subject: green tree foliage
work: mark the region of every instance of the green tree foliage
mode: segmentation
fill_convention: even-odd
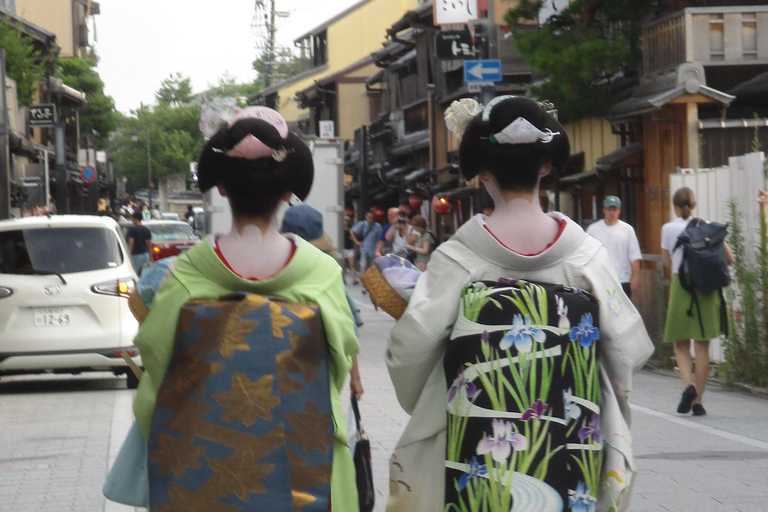
[[[95,147],[100,148],[106,147],[108,139],[117,125],[118,118],[113,97],[104,94],[104,83],[96,71],[96,60],[92,59],[70,58],[58,58],[57,63],[57,75],[67,85],[86,94],[87,106],[79,111],[80,133],[93,134]],[[67,131],[73,135],[76,129],[73,122],[67,122]],[[70,114],[70,118],[74,118],[74,111],[63,113]]]
[[[147,187],[147,135],[149,132],[152,181],[155,187],[160,180],[168,175],[181,174],[189,177],[189,162],[197,161],[204,142],[199,127],[200,105],[191,102],[191,89],[187,92],[177,90],[168,96],[169,80],[165,79],[156,94],[157,104],[150,106],[144,105],[127,115],[120,115],[118,127],[111,141],[110,147],[113,155],[116,177],[127,177],[130,189],[135,190]],[[177,75],[170,80],[178,84],[190,84],[189,79]],[[189,97],[187,101],[182,101],[185,95]]]
[[[309,64],[298,57],[289,54],[276,56],[272,66],[272,85],[298,74],[308,68]],[[267,61],[263,55],[253,61],[253,69],[258,73],[258,78],[256,82],[257,90],[260,90],[264,88],[265,77],[268,73]]]
[[[159,105],[168,105],[177,107],[191,102],[193,98],[191,80],[189,77],[183,77],[179,72],[170,74],[168,78],[164,79],[161,83],[160,88],[155,92],[155,97]]]
[[[536,30],[530,30],[530,20],[535,20],[543,4],[543,0],[520,0],[517,7],[508,11],[504,18],[512,32],[517,50],[527,61],[535,72],[543,75],[545,80],[530,87],[534,96],[554,102],[563,120],[574,121],[585,117],[604,114],[612,99],[610,88],[611,79],[619,72],[631,73],[637,70],[641,55],[639,46],[642,19],[650,3],[644,0],[574,0],[569,6],[552,17]]]
[[[262,88],[260,84],[255,82],[249,83],[238,83],[235,78],[227,73],[219,77],[216,85],[209,85],[209,89],[204,96],[208,98],[220,97],[225,98],[235,98],[241,107],[246,106],[246,101],[249,96]]]
[[[45,62],[41,57],[40,51],[36,50],[31,40],[23,35],[21,23],[11,24],[5,20],[0,20],[0,47],[6,51],[6,66],[7,76],[16,81],[18,92],[18,101],[21,106],[28,106],[33,103],[37,89],[44,73]]]

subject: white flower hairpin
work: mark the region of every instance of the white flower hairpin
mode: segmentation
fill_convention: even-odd
[[[444,117],[448,130],[454,133],[456,137],[461,137],[472,119],[478,114],[483,111],[483,105],[473,99],[467,98],[455,101],[445,110]]]
[[[523,117],[519,117],[500,132],[490,136],[489,139],[492,143],[503,144],[528,144],[537,142],[550,143],[559,132],[553,132],[549,128],[544,131],[540,130],[529,121]]]

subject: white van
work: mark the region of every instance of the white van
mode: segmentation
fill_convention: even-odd
[[[128,306],[128,296],[135,289],[136,278],[123,236],[117,224],[112,218],[80,215],[62,215],[24,218],[0,221],[0,375],[49,372],[60,373],[79,373],[83,371],[111,371],[117,375],[126,374],[128,388],[136,388],[138,380],[128,367],[123,354],[130,356],[137,365],[141,367],[141,360],[133,341],[139,326]]]

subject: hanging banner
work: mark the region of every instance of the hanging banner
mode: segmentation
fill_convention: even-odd
[[[457,24],[466,24],[470,21],[478,18],[478,0],[434,0],[433,6],[434,20],[434,25]]]

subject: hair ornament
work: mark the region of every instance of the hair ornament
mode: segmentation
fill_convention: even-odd
[[[231,149],[226,152],[227,156],[234,158],[242,158],[250,160],[254,160],[266,157],[274,157],[277,151],[277,150],[270,147],[254,136],[250,134],[246,136]]]
[[[454,102],[446,109],[444,116],[447,129],[454,133],[457,138],[463,134],[471,120],[478,114],[483,111],[483,105],[479,103],[475,100],[470,98],[465,98]]]
[[[500,132],[490,136],[490,142],[498,144],[528,144],[538,142],[549,143],[553,140],[555,135],[559,135],[561,132],[553,132],[549,128],[544,131],[540,130],[529,121],[523,117],[519,117]]]

